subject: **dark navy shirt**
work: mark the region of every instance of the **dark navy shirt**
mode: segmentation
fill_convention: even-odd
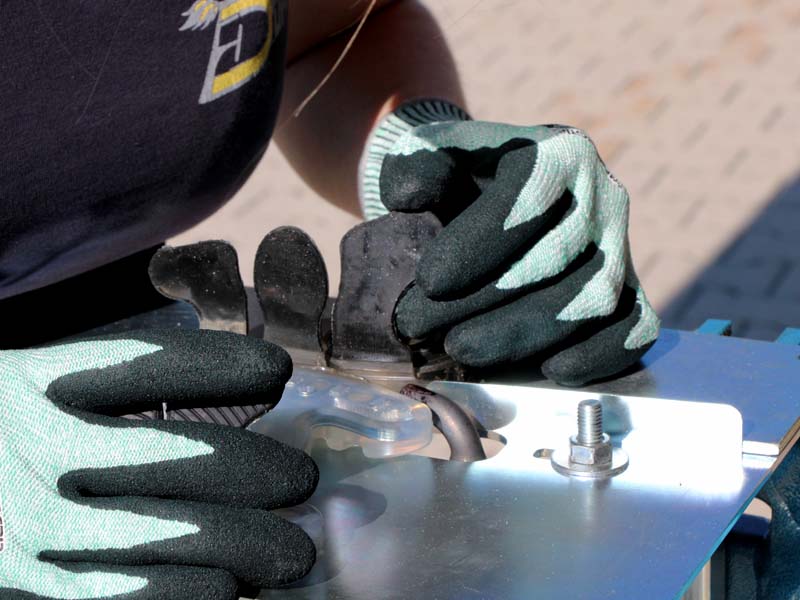
[[[286,42],[286,0],[107,0],[95,1],[27,0],[0,3],[0,226],[0,298],[14,295],[72,276],[156,244],[209,216],[239,188],[263,153],[272,132],[280,98]]]

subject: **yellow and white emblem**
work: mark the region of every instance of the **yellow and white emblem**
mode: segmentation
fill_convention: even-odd
[[[187,18],[180,30],[202,30],[215,23],[214,40],[203,86],[199,100],[200,104],[209,103],[241,87],[258,74],[267,62],[274,34],[273,0],[198,0],[182,15]],[[267,33],[266,38],[255,55],[247,57],[241,57],[242,47],[245,33],[244,17],[256,13],[262,13],[267,20]],[[227,53],[233,53],[234,66],[222,72],[218,72],[221,60]],[[230,41],[222,42],[223,32]],[[229,32],[233,27],[235,32],[232,40]]]

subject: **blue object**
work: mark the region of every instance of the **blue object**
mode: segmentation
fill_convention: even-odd
[[[800,328],[786,328],[775,341],[778,343],[794,345],[800,345]]]
[[[728,320],[714,319],[707,319],[697,330],[698,333],[717,335],[728,336],[732,336],[732,321]]]

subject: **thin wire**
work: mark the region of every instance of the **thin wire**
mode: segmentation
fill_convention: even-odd
[[[341,64],[349,52],[367,20],[376,5],[378,0],[371,0],[370,4],[365,11],[356,29],[342,52],[333,66],[319,83],[310,93],[294,112],[293,115],[296,119],[305,108],[326,84]]]
[[[481,4],[482,4],[484,0],[478,0],[462,14],[450,23],[448,24],[448,28],[458,24],[461,21],[470,13],[475,9]]]

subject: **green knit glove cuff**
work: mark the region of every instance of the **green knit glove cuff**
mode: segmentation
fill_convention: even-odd
[[[369,220],[385,215],[388,211],[381,199],[380,186],[380,174],[384,159],[396,141],[417,126],[433,123],[449,121],[466,121],[472,119],[463,109],[449,102],[436,99],[412,100],[403,104],[381,120],[371,133],[360,162],[359,171],[359,196],[363,214]]]

